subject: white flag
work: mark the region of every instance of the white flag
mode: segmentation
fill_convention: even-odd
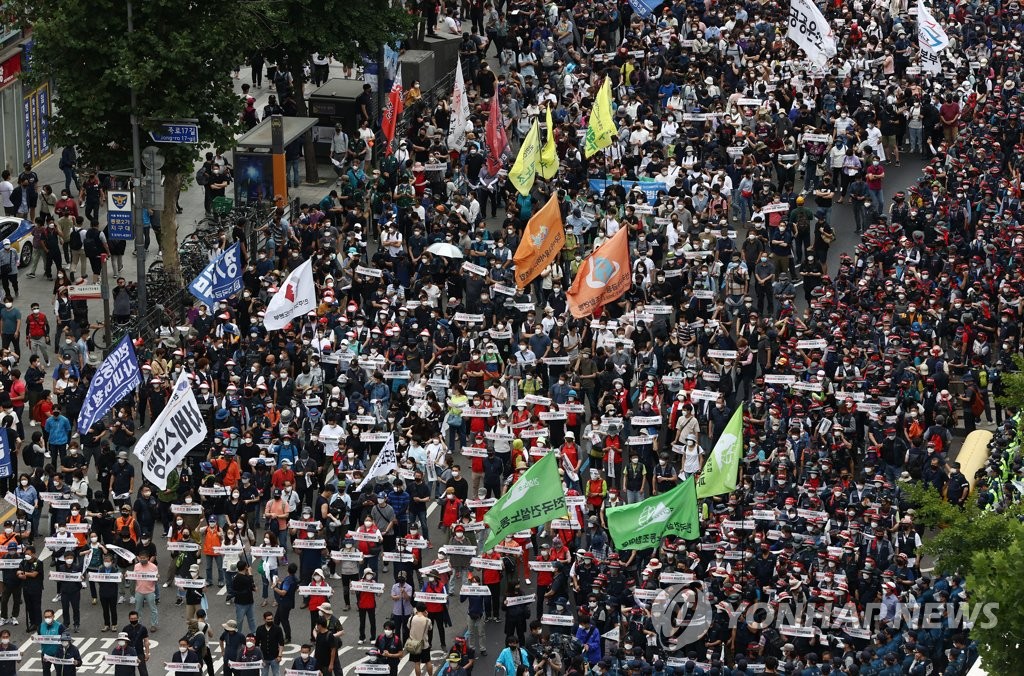
[[[942,27],[934,18],[924,4],[922,0],[918,0],[917,11],[919,44],[922,50],[927,49],[936,55],[950,45],[948,36]]]
[[[188,452],[204,440],[207,434],[207,427],[191,386],[187,372],[183,371],[175,383],[172,395],[165,408],[149,429],[138,441],[132,453],[142,461],[143,476],[161,490],[165,489],[169,472],[175,469]]]
[[[357,492],[362,490],[368,481],[378,476],[383,476],[398,468],[394,436],[393,432],[380,451],[380,452],[364,478],[357,488]]]
[[[817,65],[822,66],[830,59],[837,54],[835,35],[824,16],[815,4],[810,0],[792,0],[790,7],[789,24],[787,37],[796,43],[807,55],[808,59]]]
[[[449,149],[460,151],[465,148],[470,111],[461,63],[461,56],[457,63],[455,80],[452,98],[452,109],[447,140]]]
[[[312,269],[312,259],[309,259],[290,273],[278,291],[270,301],[265,312],[264,325],[268,330],[280,330],[296,317],[299,317],[316,308],[316,295]]]

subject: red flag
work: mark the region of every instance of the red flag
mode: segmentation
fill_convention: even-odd
[[[404,105],[403,95],[401,82],[400,75],[397,77],[389,94],[386,106],[383,115],[381,124],[383,132],[387,141],[385,151],[385,155],[389,155],[393,152],[392,144],[395,133],[396,125],[398,117],[402,114]]]
[[[508,146],[508,141],[502,117],[498,94],[496,90],[490,104],[490,109],[486,129],[486,140],[490,152],[487,158],[487,172],[492,176],[496,176],[502,168],[502,156]]]

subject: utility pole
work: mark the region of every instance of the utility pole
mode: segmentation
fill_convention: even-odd
[[[140,319],[145,315],[148,309],[148,302],[146,284],[146,252],[141,205],[142,201],[142,168],[139,125],[136,108],[137,104],[137,97],[134,85],[130,89],[130,116],[132,131],[132,143],[133,165],[131,185],[132,195],[132,214],[137,263],[137,293],[138,305],[137,312]],[[127,0],[127,33],[130,37],[134,33],[133,20],[133,9],[132,0]]]

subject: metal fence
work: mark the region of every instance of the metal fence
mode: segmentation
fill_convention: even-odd
[[[420,101],[405,109],[397,121],[395,131],[395,140],[404,137],[411,123],[417,115],[422,114],[429,117],[434,108],[440,100],[450,97],[454,86],[456,71],[453,69],[434,84],[430,89],[423,92]],[[375,145],[379,147],[384,147],[386,140],[382,131],[377,131]],[[375,162],[379,162],[382,155],[381,153],[374,153]]]

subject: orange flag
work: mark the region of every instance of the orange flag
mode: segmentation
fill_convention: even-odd
[[[556,191],[546,204],[530,219],[513,258],[515,269],[514,275],[517,286],[522,289],[543,272],[544,268],[557,258],[565,242],[565,235]]]
[[[592,315],[597,307],[605,305],[617,299],[631,287],[632,280],[628,244],[628,230],[622,227],[618,232],[591,254],[580,267],[571,287],[566,294],[570,311],[574,317],[581,318]]]

